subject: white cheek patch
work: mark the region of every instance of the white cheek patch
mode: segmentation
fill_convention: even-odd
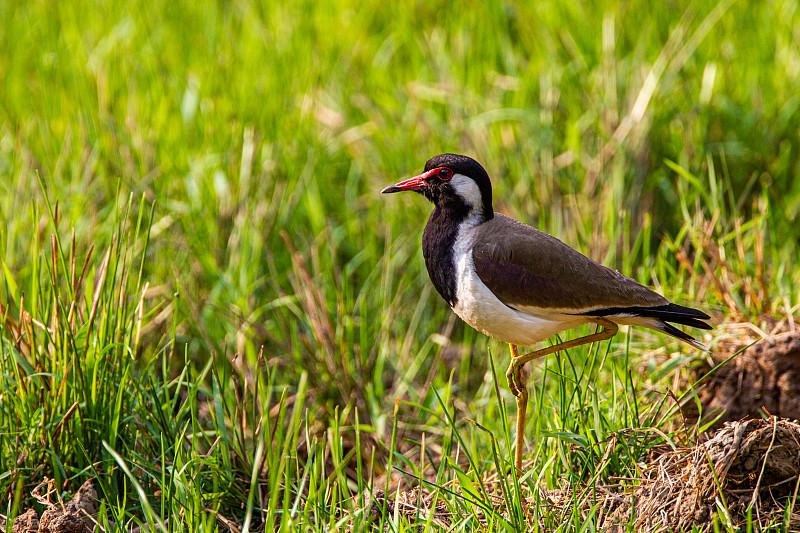
[[[467,204],[471,205],[473,209],[482,209],[483,204],[480,190],[475,181],[461,174],[455,174],[449,182],[450,185],[459,196],[464,199]]]

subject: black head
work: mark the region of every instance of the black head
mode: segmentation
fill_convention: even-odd
[[[470,157],[454,154],[440,154],[428,160],[422,174],[383,189],[382,193],[390,193],[411,190],[418,192],[430,200],[438,207],[444,210],[455,210],[459,212],[476,213],[482,216],[483,220],[490,220],[493,216],[491,183],[488,175],[482,166]]]

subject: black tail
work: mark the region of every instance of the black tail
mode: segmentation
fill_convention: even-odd
[[[703,321],[712,318],[704,312],[692,308],[670,303],[662,306],[644,307],[616,307],[599,309],[584,313],[584,315],[606,317],[638,317],[654,319],[653,328],[675,337],[696,347],[708,351],[705,346],[691,336],[668,323],[669,322],[707,330],[712,330],[712,326]]]

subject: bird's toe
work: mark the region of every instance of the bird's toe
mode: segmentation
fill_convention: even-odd
[[[525,389],[525,378],[523,372],[522,365],[519,365],[516,361],[512,361],[511,365],[506,373],[509,388],[514,396],[520,397]]]

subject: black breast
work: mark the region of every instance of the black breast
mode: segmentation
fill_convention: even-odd
[[[430,278],[439,293],[451,307],[455,306],[457,301],[456,290],[456,278],[455,261],[453,248],[459,228],[459,224],[463,217],[456,217],[448,216],[440,207],[436,207],[432,213],[424,230],[422,239],[423,255]]]

